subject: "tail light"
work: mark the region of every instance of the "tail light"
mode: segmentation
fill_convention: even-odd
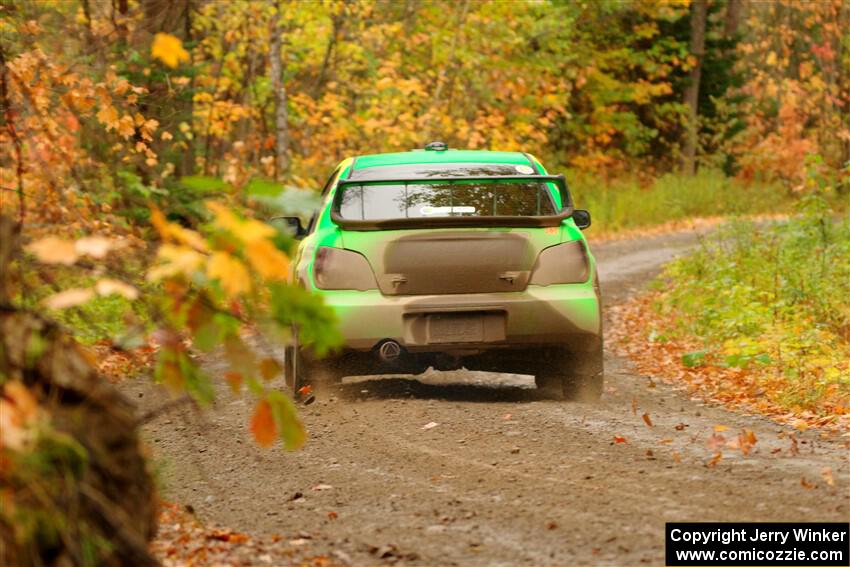
[[[376,279],[369,263],[363,255],[353,251],[337,248],[321,246],[316,253],[313,269],[313,277],[316,285],[319,289],[332,290],[368,290],[377,289]]]
[[[587,281],[589,276],[589,262],[585,245],[582,241],[576,240],[544,249],[538,256],[529,283],[531,285],[546,285],[572,283],[582,283]]]

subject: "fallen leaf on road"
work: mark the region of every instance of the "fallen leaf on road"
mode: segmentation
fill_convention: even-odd
[[[710,449],[716,451],[723,448],[726,444],[726,438],[722,435],[714,434],[706,440],[706,446]]]
[[[706,467],[711,468],[715,467],[722,459],[723,456],[721,452],[718,452],[714,454],[714,456],[706,463]]]
[[[789,453],[794,456],[798,455],[799,453],[799,448],[797,440],[795,435],[791,435],[789,436],[791,443],[789,449]]]
[[[503,415],[502,419],[505,420],[509,420],[512,418],[512,414],[511,413],[507,413]]]
[[[637,410],[638,406],[636,398],[633,398],[631,403],[631,407],[633,415],[636,415]]]
[[[686,428],[690,426],[689,425],[684,423],[679,423],[673,428],[678,431],[682,431]]]
[[[627,441],[625,437],[619,436],[614,436],[613,438],[613,442],[616,443],[627,443]]]
[[[422,427],[423,430],[428,430],[438,426],[439,424],[436,422],[429,422]]]
[[[727,426],[723,425],[715,425],[714,427],[714,431],[717,432],[722,432],[727,430],[728,428]]]
[[[754,433],[754,432],[743,428],[738,437],[738,447],[745,456],[749,454],[753,447],[757,442],[757,438]]]
[[[310,385],[305,385],[298,389],[298,393],[305,396],[311,394],[312,392],[312,386]]]
[[[642,416],[643,421],[644,421],[649,428],[653,427],[653,424],[650,417],[648,413],[644,413]]]
[[[810,490],[816,487],[815,483],[808,482],[804,477],[800,479],[800,483],[802,487],[808,490]]]
[[[825,482],[830,486],[834,486],[835,483],[831,467],[827,466],[821,470],[821,475]]]
[[[327,515],[329,520],[334,520],[338,519],[338,513],[334,511],[330,511]]]

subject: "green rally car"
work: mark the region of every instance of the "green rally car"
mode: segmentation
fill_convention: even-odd
[[[420,151],[360,156],[340,162],[325,186],[322,205],[305,230],[296,218],[286,218],[301,240],[294,263],[296,278],[335,311],[345,342],[343,350],[320,360],[304,347],[291,347],[290,381],[295,389],[318,380],[341,380],[343,376],[422,372],[430,367],[447,370],[456,368],[535,375],[538,387],[561,390],[567,398],[597,399],[604,387],[599,285],[595,262],[581,231],[591,225],[589,212],[575,209],[563,176],[549,175],[533,156],[519,152],[467,151],[450,149],[436,141]]]

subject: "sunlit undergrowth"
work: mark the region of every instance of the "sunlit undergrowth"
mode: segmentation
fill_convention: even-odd
[[[609,233],[661,224],[689,218],[788,212],[793,202],[787,191],[777,184],[759,183],[746,184],[716,171],[701,171],[698,175],[691,177],[674,174],[664,175],[647,186],[642,186],[636,178],[608,181],[584,175],[571,176],[571,189],[577,207],[590,210],[593,219],[594,230]]]
[[[820,415],[850,413],[850,241],[850,217],[837,218],[820,197],[812,196],[803,201],[804,214],[788,222],[761,226],[744,222],[733,222],[705,241],[696,253],[670,263],[657,282],[658,291],[652,304],[659,324],[650,326],[649,339],[654,342],[674,341],[688,338],[703,346],[680,357],[685,368],[737,368],[736,376],[748,384],[749,391],[790,412],[813,412]]]
[[[48,314],[52,319],[61,325],[79,341],[88,345],[105,341],[125,349],[134,348],[142,345],[144,336],[151,326],[150,315],[147,308],[143,303],[134,301],[115,293],[101,295],[96,294],[87,302],[68,308],[53,309],[49,305],[48,298],[58,290],[72,290],[93,287],[99,278],[95,275],[75,273],[71,267],[59,266],[50,275],[53,286],[38,285],[43,274],[29,268],[22,274],[29,290],[17,298],[23,307]],[[146,284],[140,277],[132,282],[145,288]]]

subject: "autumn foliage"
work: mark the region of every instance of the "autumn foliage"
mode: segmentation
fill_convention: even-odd
[[[200,353],[218,351],[227,359],[224,386],[252,396],[252,417],[245,427],[261,446],[299,447],[307,439],[291,397],[274,384],[287,372],[279,347],[297,338],[320,354],[339,344],[332,313],[290,279],[291,236],[261,221],[281,212],[309,216],[328,170],[348,155],[415,149],[437,138],[459,148],[527,151],[583,181],[575,193],[611,213],[598,216],[615,230],[705,214],[770,211],[766,190],[796,197],[816,192],[831,201],[850,195],[850,44],[850,4],[841,1],[706,2],[705,52],[692,51],[693,6],[688,2],[511,2],[464,0],[453,2],[342,1],[81,0],[57,2],[4,2],[0,7],[0,218],[14,219],[22,246],[0,241],[0,307],[12,314],[42,312],[65,326],[66,331],[101,355],[90,360],[118,380],[133,372],[149,373],[181,403],[209,403],[220,381],[206,374]],[[53,418],[61,413],[4,367],[0,380],[2,480],[18,487],[37,486],[39,478],[7,465],[45,456],[40,442],[60,439],[70,484],[89,477],[88,446],[64,435]],[[801,379],[822,394],[816,401],[776,385],[771,409],[793,402],[821,418],[846,415],[845,384],[829,372],[847,370],[836,363],[822,372],[806,367],[784,380]],[[758,364],[762,353],[777,361],[775,343],[823,314],[807,311],[774,320],[754,345],[729,345],[704,327],[687,330],[714,341],[704,363],[715,364],[736,348]],[[677,177],[687,127],[697,129],[696,177]],[[682,284],[658,300],[665,317],[687,305],[694,290]],[[846,352],[846,320],[830,319],[819,331],[837,339],[829,361]],[[53,524],[32,523],[33,529],[0,533],[27,547]],[[711,252],[674,266],[667,276],[679,281]],[[96,562],[109,554],[96,524],[89,535]],[[695,108],[684,100],[697,67],[703,76]],[[721,373],[752,373],[751,384],[770,384],[768,366]],[[3,509],[0,525],[19,525]],[[742,291],[763,301],[756,284]],[[817,298],[804,294],[806,307],[817,308]],[[719,276],[747,279],[731,268]],[[817,334],[804,347],[825,344]],[[136,424],[125,420],[132,441]]]

